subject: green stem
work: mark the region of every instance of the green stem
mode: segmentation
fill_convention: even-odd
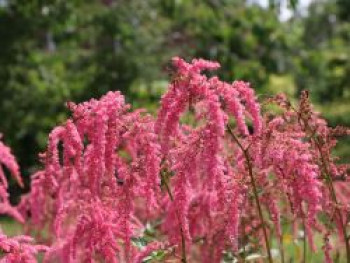
[[[187,263],[186,248],[186,241],[184,236],[184,232],[182,227],[180,223],[180,217],[178,212],[176,208],[176,214],[178,221],[180,225],[181,244],[181,251],[182,249],[181,256],[181,262],[183,263]],[[165,179],[162,173],[161,174],[162,178],[166,189],[168,194],[171,201],[174,202],[174,198],[169,185],[167,182],[166,177]]]
[[[304,263],[308,262],[306,261],[307,255],[307,249],[306,234],[305,219],[303,219],[303,263]]]
[[[308,123],[304,118],[301,118],[304,124],[305,128],[305,130],[311,132],[311,136],[310,137],[314,142],[320,155],[323,172],[324,173],[327,185],[334,203],[335,203],[335,209],[337,214],[339,218],[340,224],[342,230],[343,238],[345,243],[346,253],[347,263],[350,263],[350,250],[349,239],[347,233],[346,227],[343,221],[343,217],[339,208],[339,203],[337,199],[334,187],[333,182],[329,169],[328,164],[322,150],[322,143],[317,135],[317,130],[315,129],[313,130]]]
[[[334,203],[335,203],[335,208],[336,212],[338,215],[345,245],[347,258],[347,263],[350,263],[350,247],[349,245],[346,227],[343,221],[343,217],[339,208],[339,203],[337,199],[336,195],[332,178],[330,174],[329,169],[324,156],[322,152],[322,150],[319,139],[317,138],[316,137],[315,142],[316,144],[320,154],[324,172],[329,190]]]
[[[266,226],[263,215],[261,205],[259,199],[257,187],[254,175],[253,174],[253,170],[251,160],[248,151],[243,146],[235,135],[232,131],[229,125],[227,125],[227,127],[228,131],[233,139],[237,144],[242,151],[244,155],[248,169],[248,171],[252,186],[255,200],[257,205],[258,212],[260,219],[263,231],[264,238],[267,252],[269,262],[271,263],[273,262],[270,247]]]
[[[283,238],[283,234],[282,232],[280,238],[279,236],[280,245],[280,249],[281,263],[284,263],[285,262],[284,247]]]
[[[242,226],[243,230],[242,228],[243,234],[242,240],[243,248],[243,263],[247,262],[246,261],[245,259],[246,257],[246,248],[244,240],[246,235],[245,230],[245,222],[243,218],[242,220]]]

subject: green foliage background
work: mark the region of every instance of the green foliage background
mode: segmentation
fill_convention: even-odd
[[[69,113],[64,106],[66,101],[80,101],[100,96],[109,90],[121,90],[134,106],[155,110],[160,96],[164,92],[169,75],[169,62],[172,56],[177,55],[187,58],[200,57],[219,61],[223,66],[218,75],[226,80],[242,79],[251,82],[259,94],[285,92],[294,97],[303,89],[310,90],[317,107],[332,124],[350,125],[350,9],[348,0],[314,0],[307,10],[301,10],[297,0],[288,0],[289,5],[294,14],[288,21],[279,20],[279,7],[282,1],[270,0],[269,7],[264,8],[252,1],[236,0],[72,0],[1,0],[0,5],[0,130],[5,136],[4,141],[12,146],[28,182],[30,173],[37,168],[37,153],[45,149],[47,134],[56,125],[62,123]],[[350,141],[342,141],[338,151],[346,158],[350,157]],[[11,191],[19,192],[14,186]]]

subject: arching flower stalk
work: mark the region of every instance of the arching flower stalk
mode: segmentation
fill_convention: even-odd
[[[19,263],[17,262],[26,263],[37,263],[37,254],[41,252],[46,252],[49,248],[46,246],[33,244],[34,242],[33,238],[27,236],[23,236],[9,237],[0,232],[0,252],[5,255],[0,259],[0,263]]]
[[[151,117],[138,111],[132,113],[128,113],[129,106],[124,104],[124,99],[119,92],[110,92],[99,100],[93,100],[80,104],[69,103],[69,107],[72,111],[73,118],[68,120],[65,124],[54,129],[50,135],[48,149],[45,155],[45,170],[37,175],[33,181],[33,191],[22,203],[23,208],[27,207],[31,213],[37,213],[41,214],[30,218],[38,223],[50,225],[52,245],[45,257],[46,263],[55,260],[67,262],[83,262],[101,258],[109,262],[134,262],[134,258],[138,256],[138,251],[132,244],[132,238],[143,229],[143,225],[137,217],[144,217],[143,212],[139,215],[134,205],[135,199],[144,199],[148,204],[146,213],[151,213],[158,209],[158,203],[160,192],[160,178],[158,177],[160,164],[160,149],[153,131],[153,122]],[[42,204],[37,204],[35,200],[40,200]]]
[[[32,263],[37,262],[36,257],[38,253],[47,251],[48,247],[41,245],[35,245],[32,237],[21,235],[13,237],[9,237],[5,235],[0,226],[0,253],[2,257],[0,262],[7,263],[15,263],[19,262],[28,263]],[[12,206],[8,198],[9,197],[7,192],[8,188],[8,182],[2,166],[6,167],[13,177],[22,188],[23,186],[23,182],[19,171],[19,167],[15,158],[12,154],[10,148],[0,141],[0,215],[6,214],[21,223],[24,223],[24,219],[16,207]],[[2,135],[0,133],[0,140]]]
[[[288,200],[294,220],[305,223],[308,242],[314,250],[312,230],[321,231],[316,217],[321,210],[321,201],[324,197],[320,177],[320,167],[313,157],[313,144],[305,140],[306,134],[302,129],[288,126],[289,119],[294,118],[290,114],[270,119],[261,116],[259,103],[256,101],[254,93],[247,83],[238,81],[231,84],[220,81],[217,77],[208,78],[200,71],[217,69],[218,64],[201,60],[193,60],[191,64],[175,57],[174,64],[177,69],[177,78],[170,84],[168,93],[163,96],[156,124],[156,131],[160,138],[163,156],[174,175],[170,178],[174,191],[174,204],[169,204],[169,211],[175,208],[177,198],[182,204],[177,205],[181,215],[179,221],[169,216],[167,221],[177,221],[179,225],[165,224],[172,227],[168,234],[176,236],[180,232],[173,229],[184,229],[189,250],[196,235],[193,231],[190,222],[186,219],[189,215],[194,202],[199,211],[206,211],[202,217],[208,231],[200,233],[205,236],[204,244],[209,246],[207,258],[213,261],[216,254],[220,254],[226,246],[225,242],[216,244],[215,252],[210,245],[215,235],[212,230],[221,231],[213,226],[227,206],[224,179],[229,170],[232,175],[237,170],[251,179],[244,182],[249,184],[239,193],[243,197],[252,192],[256,201],[256,205],[270,262],[272,258],[270,253],[268,224],[263,215],[263,205],[270,212],[272,221],[277,225],[277,236],[281,241],[280,213],[277,199],[284,203]],[[186,125],[181,124],[181,118],[194,111],[193,121]],[[238,218],[242,218],[242,210],[237,210]],[[253,131],[248,130],[251,122]],[[232,136],[226,136],[225,131],[229,133]],[[236,197],[243,202],[244,198]],[[234,144],[230,143],[233,138]]]
[[[99,100],[95,99],[78,104],[68,103],[73,116],[50,132],[46,153],[40,155],[44,168],[32,176],[31,192],[23,198],[18,208],[21,214],[14,208],[11,213],[21,220],[25,217],[30,230],[45,230],[45,235],[39,236],[49,247],[44,257],[44,262],[141,262],[148,256],[152,257],[160,251],[163,259],[168,256],[183,262],[219,263],[226,255],[244,261],[246,256],[252,253],[258,253],[272,262],[274,258],[271,252],[273,235],[280,241],[281,259],[283,263],[283,245],[282,220],[293,224],[295,233],[303,223],[305,240],[312,249],[318,249],[313,239],[315,231],[326,236],[323,248],[326,260],[331,263],[331,248],[335,246],[328,237],[335,223],[346,244],[349,244],[345,229],[345,215],[349,213],[347,202],[348,182],[346,178],[347,167],[338,165],[330,153],[336,142],[334,137],[349,131],[341,128],[330,129],[320,117],[313,113],[307,99],[303,98],[297,110],[280,95],[269,102],[276,102],[285,110],[280,114],[265,114],[250,85],[244,81],[225,82],[216,77],[209,77],[203,72],[220,68],[218,63],[195,58],[190,64],[177,57],[173,60],[176,72],[167,92],[162,98],[158,115],[155,119],[142,110],[131,111],[120,92],[109,92]],[[0,163],[7,167],[21,183],[14,160],[8,149],[0,143]],[[0,210],[8,209],[6,178],[0,169]],[[326,225],[319,215],[325,215],[328,219]],[[3,237],[4,245],[10,239]],[[35,255],[37,250],[31,252],[30,256]]]
[[[9,201],[8,189],[9,185],[4,171],[2,166],[6,167],[18,184],[23,188],[23,182],[19,171],[19,167],[14,156],[13,156],[9,147],[5,145],[1,140],[0,142],[0,214],[6,214],[14,218],[19,222],[24,223],[24,219],[23,218],[16,208],[11,205]],[[2,136],[0,133],[0,140]]]
[[[208,261],[215,262],[221,257],[221,253],[225,247],[225,239],[221,238],[224,242],[216,242],[216,252],[212,248],[217,234],[209,231],[215,230],[219,233],[230,233],[230,240],[235,243],[238,239],[236,231],[239,220],[239,206],[233,210],[236,214],[231,214],[232,218],[226,219],[227,223],[222,224],[227,230],[216,229],[211,224],[216,223],[220,215],[226,211],[230,211],[229,204],[233,201],[227,202],[232,194],[226,187],[227,182],[225,174],[233,174],[234,168],[230,165],[223,165],[228,162],[223,144],[225,140],[225,130],[231,116],[235,118],[239,132],[245,137],[258,138],[262,129],[262,120],[259,106],[255,100],[254,93],[245,82],[235,82],[231,85],[220,81],[217,77],[209,79],[200,72],[204,70],[210,70],[218,68],[219,64],[202,60],[193,60],[191,65],[178,58],[174,58],[174,63],[181,78],[170,84],[168,93],[162,98],[161,107],[156,124],[156,131],[160,137],[163,153],[168,159],[172,170],[175,174],[173,181],[175,192],[174,200],[182,200],[182,204],[178,208],[183,219],[179,221],[179,227],[185,230],[187,238],[190,244],[192,235],[188,236],[187,229],[192,229],[186,220],[191,202],[191,193],[203,193],[194,199],[201,210],[207,211],[205,218],[208,224],[209,233],[204,233],[207,237],[206,242],[212,254],[207,257]],[[198,127],[183,127],[179,124],[180,118],[190,106],[196,110],[195,121],[199,123]],[[254,129],[253,136],[249,136],[247,125],[245,121],[245,116],[250,116]],[[236,190],[235,198],[239,201],[241,192]],[[229,181],[235,179],[229,177]]]
[[[305,149],[310,153],[308,159],[312,160],[317,167],[317,173],[319,184],[321,184],[322,193],[323,197],[321,202],[322,206],[322,210],[327,216],[329,220],[337,225],[340,238],[345,244],[347,262],[350,262],[350,256],[349,239],[347,236],[346,223],[346,216],[349,212],[348,200],[342,198],[342,192],[348,191],[348,184],[346,176],[348,165],[340,165],[336,164],[337,159],[332,156],[332,151],[337,142],[336,137],[342,136],[350,134],[350,130],[344,127],[328,128],[326,121],[321,118],[319,114],[313,111],[312,106],[309,100],[308,91],[303,91],[301,95],[298,107],[293,107],[291,103],[283,95],[279,95],[271,100],[278,104],[285,110],[284,119],[279,121],[280,124],[284,123],[284,133],[289,130],[301,133],[304,139],[309,145],[309,149]],[[330,225],[326,224],[326,230],[324,230],[327,242],[324,246],[327,260],[330,261],[329,251],[332,247],[329,243],[329,232],[332,231]]]
[[[335,136],[350,134],[350,130],[348,129],[339,127],[333,130],[328,127],[325,122],[319,119],[312,109],[309,99],[308,92],[305,91],[301,93],[299,108],[297,112],[299,119],[299,123],[304,131],[307,132],[315,149],[315,155],[318,158],[322,172],[323,178],[325,181],[329,191],[336,215],[334,219],[336,223],[339,227],[342,238],[345,245],[346,251],[347,262],[350,263],[350,249],[349,238],[346,227],[346,212],[344,217],[344,212],[347,207],[341,208],[342,204],[338,200],[333,182],[333,178],[337,176],[342,171],[335,164],[331,154],[332,149],[336,143]],[[330,261],[330,256],[326,254],[327,261]],[[329,243],[324,246],[330,247]],[[326,252],[330,249],[326,250]]]
[[[250,182],[252,186],[253,192],[257,207],[258,213],[262,227],[268,258],[269,262],[273,262],[272,258],[270,244],[265,222],[262,210],[262,207],[259,199],[258,192],[257,183],[255,177],[253,173],[253,166],[250,155],[249,154],[248,148],[245,148],[231,130],[230,126],[228,126],[228,130],[233,139],[237,144],[241,150],[244,156],[250,179]]]

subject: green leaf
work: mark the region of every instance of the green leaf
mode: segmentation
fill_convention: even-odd
[[[289,0],[290,7],[294,10],[296,10],[297,4],[298,4],[298,0]]]

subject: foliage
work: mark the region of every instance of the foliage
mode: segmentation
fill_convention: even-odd
[[[339,6],[330,1],[319,1],[321,2],[311,4],[309,8],[310,15],[304,19],[304,31],[301,37],[304,44],[298,52],[300,54],[299,58],[294,58],[297,62],[296,73],[296,78],[299,90],[309,87],[315,97],[322,103],[335,101],[344,98],[349,98],[350,81],[349,46],[350,35],[349,34],[350,25],[349,20],[342,20],[340,14],[345,7],[346,9],[346,4],[339,1]]]
[[[20,162],[26,191],[30,181],[29,174],[38,168],[36,164],[36,153],[45,150],[47,135],[52,127],[63,122],[69,113],[64,106],[65,101],[84,101],[92,97],[97,98],[111,90],[121,90],[130,104],[153,110],[157,107],[157,102],[166,86],[167,75],[172,73],[168,62],[174,54],[189,59],[200,57],[220,61],[224,67],[218,74],[225,81],[235,78],[249,81],[259,94],[268,93],[278,78],[278,93],[288,85],[288,93],[298,96],[301,90],[307,89],[311,91],[313,101],[325,107],[324,112],[336,105],[339,100],[346,104],[349,97],[349,18],[344,10],[348,10],[347,1],[314,1],[307,10],[300,10],[299,0],[269,0],[269,7],[263,8],[257,1],[233,0],[162,0],[140,1],[91,0],[87,1],[76,0],[68,1],[7,0],[0,3],[0,64],[0,113],[1,117],[0,130],[5,134],[11,134],[4,139],[12,148]],[[332,125],[350,123],[349,115],[337,113],[325,115]],[[282,22],[279,16],[280,6],[287,4],[294,12],[293,18]],[[21,190],[14,185],[11,189],[13,201],[17,202]],[[344,146],[343,152],[348,152],[348,146]],[[339,106],[339,112],[344,112]]]
[[[60,123],[68,115],[63,106],[65,101],[83,101],[92,97],[98,97],[110,90],[121,90],[132,103],[141,104],[149,103],[154,104],[160,97],[152,92],[153,87],[149,84],[166,78],[165,70],[167,62],[175,54],[190,58],[196,56],[222,61],[225,69],[221,74],[225,79],[231,79],[233,76],[251,81],[253,85],[260,86],[267,83],[270,72],[276,72],[277,59],[283,59],[280,49],[283,45],[283,32],[275,12],[263,9],[257,5],[250,6],[240,0],[222,1],[137,1],[104,1],[96,0],[86,1],[38,1],[34,0],[24,1],[10,0],[0,7],[0,35],[1,41],[0,60],[1,64],[0,75],[1,86],[0,95],[1,132],[15,135],[6,139],[16,153],[26,176],[28,169],[32,169],[35,164],[35,153],[44,149],[46,137],[51,127]],[[144,97],[139,96],[141,85],[146,86],[148,96]]]

